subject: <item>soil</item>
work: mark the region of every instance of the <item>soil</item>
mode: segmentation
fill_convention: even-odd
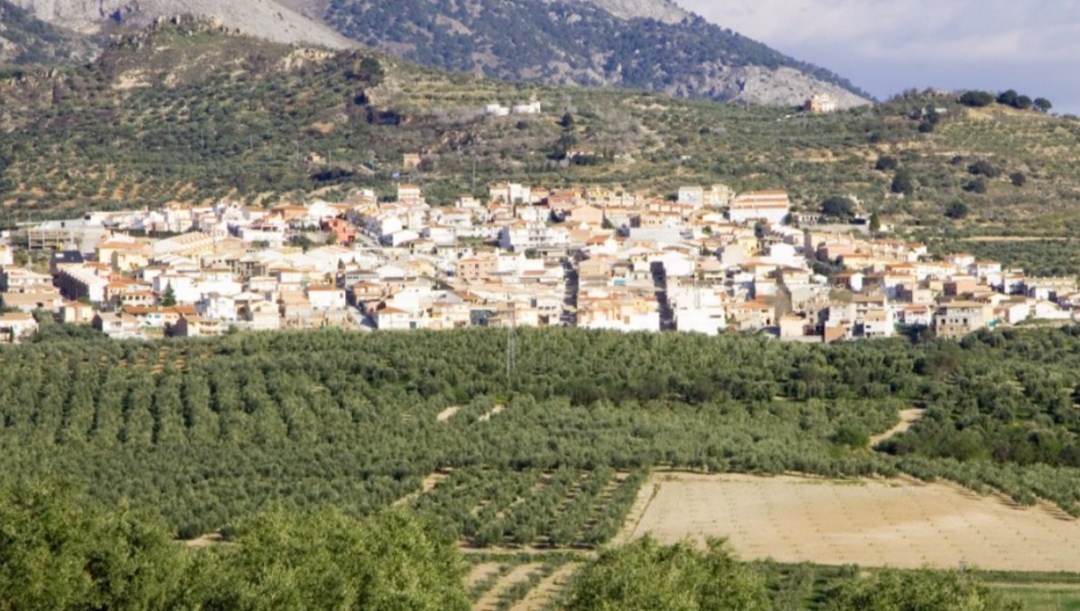
[[[489,578],[500,570],[500,563],[483,563],[473,566],[466,578],[465,583],[467,589],[472,589],[473,587]]]
[[[897,425],[885,432],[879,435],[871,437],[869,443],[871,448],[882,442],[910,429],[912,425],[920,419],[925,412],[920,409],[908,409],[900,412],[900,421]]]
[[[619,540],[650,533],[663,543],[672,543],[687,537],[703,542],[706,537],[726,537],[735,553],[744,560],[771,558],[780,562],[810,562],[832,565],[852,564],[904,568],[965,566],[1004,571],[1074,571],[1080,564],[1080,523],[1045,503],[1027,509],[999,496],[983,497],[952,484],[927,484],[906,479],[834,481],[798,476],[759,477],[743,475],[707,475],[658,472],[646,483]]]
[[[495,611],[498,607],[500,597],[518,582],[526,580],[534,572],[540,570],[542,565],[538,563],[525,564],[515,568],[496,582],[492,588],[482,596],[478,602],[473,606],[474,611]]]
[[[539,583],[536,588],[529,592],[524,599],[513,606],[510,611],[539,611],[543,609],[565,589],[574,573],[582,566],[577,563],[570,563],[563,566]]]
[[[422,495],[432,490],[440,483],[444,481],[449,477],[448,473],[439,471],[428,475],[422,482],[421,489],[402,497],[395,501],[393,505],[397,507],[408,505]]]
[[[444,422],[448,420],[461,410],[459,406],[453,406],[445,409],[437,415],[437,422]]]

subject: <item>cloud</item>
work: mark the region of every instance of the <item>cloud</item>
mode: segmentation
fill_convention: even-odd
[[[798,58],[830,68],[883,97],[907,88],[931,86],[952,89],[979,87],[988,89],[1025,88],[1061,98],[1062,104],[1080,108],[1080,86],[1073,85],[1069,76],[1080,57],[1080,0],[677,0],[682,6],[723,27],[730,28]]]
[[[946,61],[1017,61],[1027,59],[1072,59],[1080,56],[1080,2],[1076,0],[796,0],[682,0],[684,6],[714,22],[783,49],[832,47],[845,49],[866,58],[936,59]]]

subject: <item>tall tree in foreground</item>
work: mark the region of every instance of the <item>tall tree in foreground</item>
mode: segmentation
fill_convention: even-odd
[[[669,611],[725,610],[738,611],[756,611],[770,608],[765,580],[757,573],[731,556],[721,539],[710,540],[704,553],[691,542],[683,542],[670,546],[662,546],[649,536],[621,547],[604,551],[596,561],[584,569],[573,585],[567,611],[641,611],[661,609]]]
[[[1020,603],[1007,600],[999,594],[979,583],[971,573],[952,571],[934,571],[925,569],[918,571],[884,571],[867,578],[859,578],[845,581],[828,596],[829,602],[825,608],[829,611],[862,611],[869,610],[914,611],[932,610],[937,611],[1019,611],[1023,608]]]

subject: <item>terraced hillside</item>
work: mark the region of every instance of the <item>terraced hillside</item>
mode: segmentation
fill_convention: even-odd
[[[26,69],[0,80],[0,197],[8,220],[64,214],[86,209],[157,205],[171,201],[207,202],[227,195],[254,201],[360,187],[391,194],[404,152],[421,152],[425,163],[407,179],[421,182],[432,204],[448,204],[465,191],[483,194],[486,183],[507,180],[551,186],[586,184],[670,194],[682,184],[725,182],[738,189],[787,187],[800,210],[816,210],[827,196],[851,194],[859,198],[861,212],[879,210],[884,222],[910,226],[929,235],[1002,234],[1063,235],[1080,228],[1079,121],[997,105],[976,109],[960,106],[952,96],[911,93],[875,107],[824,115],[804,115],[771,108],[685,101],[658,94],[506,83],[444,73],[365,51],[334,54],[253,40],[198,21],[162,25],[116,44],[93,66],[58,71]],[[483,107],[496,101],[506,105],[536,99],[544,110],[539,115],[486,116]],[[594,153],[569,159],[570,150]]]

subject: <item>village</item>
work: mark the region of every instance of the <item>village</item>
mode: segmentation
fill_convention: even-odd
[[[736,193],[725,185],[683,187],[671,198],[596,188],[549,190],[508,183],[489,186],[487,201],[462,196],[453,207],[430,207],[420,186],[400,183],[391,197],[361,189],[343,202],[253,207],[227,201],[203,208],[176,204],[157,210],[88,213],[82,218],[36,224],[5,233],[0,244],[0,341],[19,342],[34,336],[44,312],[64,324],[89,325],[114,339],[217,336],[228,332],[291,329],[389,330],[564,326],[632,332],[763,333],[788,341],[819,342],[893,337],[897,333],[931,331],[938,337],[956,338],[983,328],[1036,322],[1073,321],[1080,301],[1075,278],[1033,278],[997,263],[962,254],[933,259],[924,245],[875,236],[863,225],[819,226],[820,214],[794,212],[786,191]]]

